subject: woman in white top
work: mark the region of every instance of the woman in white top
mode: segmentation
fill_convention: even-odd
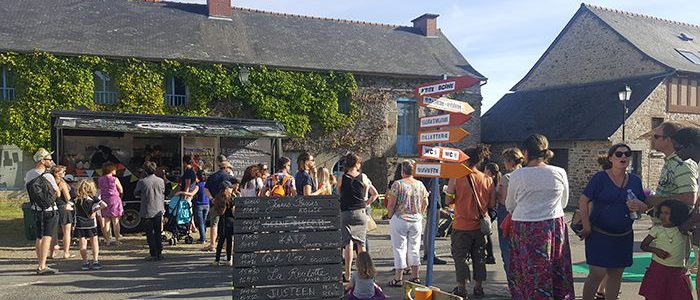
[[[263,190],[264,184],[261,177],[261,168],[257,165],[252,165],[247,167],[242,178],[240,191],[241,193],[241,197],[254,197],[263,196]]]
[[[513,299],[575,299],[571,262],[571,257],[566,224],[564,218],[564,209],[568,203],[569,189],[567,174],[564,169],[548,165],[547,161],[553,157],[548,141],[544,136],[536,134],[529,137],[523,142],[522,149],[527,162],[526,166],[511,173],[506,200],[506,207],[512,215],[512,231],[509,264],[511,285],[510,290]]]

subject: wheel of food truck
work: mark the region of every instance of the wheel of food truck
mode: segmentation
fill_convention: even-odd
[[[137,232],[141,231],[141,219],[139,215],[138,208],[134,208],[128,206],[124,208],[124,212],[121,220],[121,224],[122,232],[129,233]]]
[[[192,244],[194,241],[194,239],[190,236],[189,235],[185,237],[184,240],[186,244]]]

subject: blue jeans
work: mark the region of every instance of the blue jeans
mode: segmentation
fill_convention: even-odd
[[[194,214],[195,219],[195,223],[200,234],[200,242],[204,242],[206,238],[206,221],[208,214],[210,208],[208,204],[206,205],[195,205],[194,208],[195,216]]]
[[[501,251],[501,255],[503,262],[505,272],[507,277],[509,273],[509,256],[510,242],[511,244],[510,238],[505,238],[501,229],[501,225],[503,221],[508,214],[508,212],[505,206],[501,204],[497,204],[497,208],[498,234],[499,244]],[[508,280],[509,284],[510,286],[510,280]]]

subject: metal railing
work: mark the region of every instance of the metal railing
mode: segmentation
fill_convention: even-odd
[[[15,92],[15,88],[0,88],[0,100],[9,101],[15,100],[16,95]]]
[[[109,92],[101,91],[99,92],[94,92],[94,99],[95,103],[99,104],[108,105],[112,105],[116,103],[117,96],[117,92]]]
[[[180,95],[166,94],[165,97],[165,105],[169,107],[177,107],[185,105],[187,102],[187,96],[185,95]]]

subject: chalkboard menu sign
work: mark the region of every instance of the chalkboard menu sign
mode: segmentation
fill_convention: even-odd
[[[236,211],[234,218],[234,251],[233,298],[239,300],[263,299],[267,300],[284,299],[339,299],[343,296],[342,275],[342,263],[340,230],[340,211],[337,196],[316,196],[300,197],[255,197],[235,199]]]
[[[221,138],[220,145],[221,153],[226,156],[233,166],[233,175],[238,178],[242,178],[243,173],[246,168],[251,165],[260,163],[270,165],[272,158],[272,144],[271,139],[267,138],[257,139],[245,139]]]

